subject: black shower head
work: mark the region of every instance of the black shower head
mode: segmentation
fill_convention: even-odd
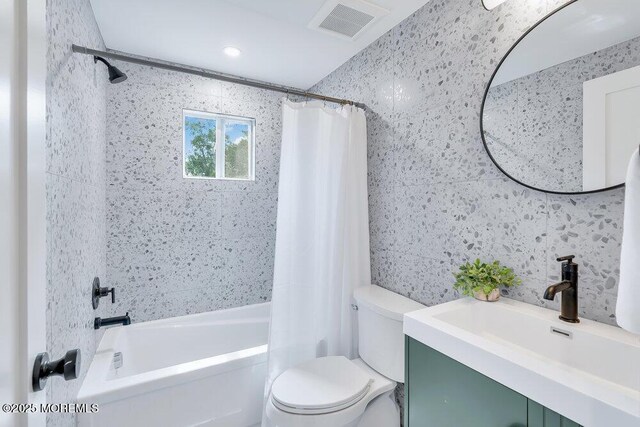
[[[109,75],[109,81],[113,84],[119,83],[127,79],[127,75],[111,64],[103,58],[98,56],[94,56],[94,62],[101,61],[107,66]]]

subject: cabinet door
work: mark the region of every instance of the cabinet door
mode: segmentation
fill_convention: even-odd
[[[408,337],[406,353],[407,360],[406,369],[405,411],[406,427],[527,427],[527,398],[454,360]]]
[[[529,400],[528,403],[528,427],[580,427],[578,424],[533,401]]]

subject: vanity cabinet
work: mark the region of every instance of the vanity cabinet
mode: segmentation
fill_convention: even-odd
[[[528,400],[528,427],[580,427],[578,424],[531,400]]]
[[[577,424],[530,400],[526,397],[458,362],[409,337],[406,337],[405,411],[405,427],[579,427]]]

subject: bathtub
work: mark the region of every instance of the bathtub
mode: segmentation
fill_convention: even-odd
[[[269,303],[134,324],[107,329],[100,342],[78,395],[78,403],[98,404],[98,413],[78,413],[78,426],[189,426],[242,427],[259,425],[262,413],[263,392],[266,373]]]

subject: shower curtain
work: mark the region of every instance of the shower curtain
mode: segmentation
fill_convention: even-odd
[[[364,111],[353,106],[331,109],[318,102],[298,103],[283,100],[283,123],[279,183],[276,241],[269,344],[268,373],[265,391],[266,405],[272,383],[277,376],[289,367],[318,357],[340,355],[350,358],[357,357],[357,339],[356,314],[352,307],[353,290],[357,287],[370,284],[369,233],[367,185],[366,121]],[[263,426],[270,425],[263,415]]]

